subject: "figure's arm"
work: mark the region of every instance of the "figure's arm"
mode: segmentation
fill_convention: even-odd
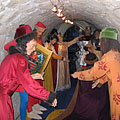
[[[80,37],[81,39],[82,35],[79,36],[75,38],[69,42],[65,42],[65,43],[67,46],[68,47],[69,47],[77,42],[77,39],[78,41]]]
[[[84,71],[78,72],[73,73],[72,75],[74,78],[78,78],[80,80],[91,81],[96,80],[100,78],[106,74],[109,70],[109,68],[108,63],[106,59],[103,59],[103,60],[96,62],[92,68],[88,70]]]
[[[55,60],[56,59],[62,60],[63,58],[63,57],[58,55],[54,53],[53,52],[52,56]]]
[[[19,64],[17,66],[16,75],[18,79],[19,80],[21,85],[23,86],[27,93],[34,97],[38,98],[42,100],[51,105],[52,105],[53,101],[55,101],[56,96],[55,93],[50,92],[46,90],[46,89],[33,79],[31,75],[30,74],[27,63],[28,62],[22,59],[19,59]]]
[[[92,85],[92,88],[99,87],[100,87],[107,82],[108,82],[108,78],[105,74],[104,76],[95,81]]]

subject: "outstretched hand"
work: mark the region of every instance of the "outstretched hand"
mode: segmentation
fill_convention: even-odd
[[[53,107],[56,107],[57,105],[57,100],[56,97],[52,104]]]
[[[74,73],[70,75],[74,78],[78,78],[79,72],[74,72]]]
[[[94,83],[92,85],[92,89],[93,89],[99,85],[99,83],[100,85],[99,80],[98,80],[94,81]]]

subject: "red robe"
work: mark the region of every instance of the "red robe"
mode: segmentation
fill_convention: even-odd
[[[32,112],[32,106],[35,104],[41,103],[41,100],[40,100],[29,95],[28,96],[28,102],[27,106],[28,112]],[[15,46],[17,43],[15,38],[14,40],[13,40],[5,45],[4,48],[6,51],[9,51],[9,47],[11,46]],[[16,90],[16,92],[24,92],[24,88],[21,86],[19,86]],[[42,87],[43,85],[43,84],[42,80],[36,80]],[[42,45],[42,41],[41,39],[37,42],[41,45]]]
[[[14,53],[16,54],[8,55],[6,56],[2,62],[0,68],[0,73],[1,71],[0,78],[0,120],[13,120],[13,109],[11,101],[11,96],[20,85],[23,86],[23,87],[27,93],[34,97],[39,98],[37,99],[42,99],[43,101],[48,99],[50,92],[46,90],[43,86],[40,86],[38,82],[36,82],[31,76],[28,67],[28,63],[24,56],[19,53]]]

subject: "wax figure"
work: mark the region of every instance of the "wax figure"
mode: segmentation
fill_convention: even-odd
[[[21,37],[16,40],[17,44],[18,45],[10,47],[9,51],[9,55],[6,56],[2,62],[0,68],[0,72],[1,70],[2,74],[0,74],[0,90],[1,88],[0,97],[0,119],[3,120],[13,120],[13,110],[11,100],[11,96],[19,86],[22,86],[25,90],[26,92],[32,96],[36,97],[55,107],[57,105],[57,101],[55,98],[55,94],[46,90],[45,88],[41,86],[31,77],[28,67],[27,55],[29,55],[34,51],[36,47],[36,43],[34,31]]]
[[[17,90],[19,93],[20,95],[20,114],[21,120],[25,120],[26,118],[26,106],[28,110],[27,115],[30,118],[41,119],[40,115],[36,115],[38,114],[42,114],[43,113],[39,110],[41,110],[43,111],[47,109],[43,107],[38,104],[39,103],[42,101],[40,100],[27,95],[28,94],[24,91],[26,90],[22,90],[22,93],[21,91],[20,93],[18,88]],[[34,75],[34,78],[36,74],[35,73],[39,72],[39,64],[36,65],[35,63],[37,63],[37,62],[42,60],[41,58],[37,58],[37,54],[31,54],[33,55],[28,58],[28,59],[30,67],[30,71],[33,77]],[[16,29],[16,33],[15,34],[16,38],[21,36],[30,32],[32,32],[32,30],[30,26],[28,25],[22,25]],[[44,29],[45,32],[45,27],[40,21],[35,25],[39,26],[39,27],[36,27],[35,31],[39,31],[40,32],[37,32],[36,38],[37,38],[41,37],[39,36],[43,34],[38,30],[40,29]],[[8,50],[11,45],[13,45],[13,46],[17,44],[15,38],[14,40],[8,43],[4,46],[5,50],[9,51]],[[37,80],[35,81],[39,82],[40,85],[44,85],[42,84],[42,80]],[[22,89],[24,89],[20,87],[20,91]],[[42,28],[38,28],[40,27],[41,27]],[[38,39],[37,40],[38,43]],[[37,71],[36,69],[37,67]],[[41,42],[41,39],[40,40]],[[41,60],[38,60],[39,59]]]
[[[68,62],[69,64],[68,55],[68,49],[69,47],[77,42],[81,36],[79,36],[75,38],[69,42],[63,42],[63,39],[61,35],[59,33],[58,35],[59,40],[58,45],[58,54],[59,56],[63,56],[64,57],[66,61],[64,61],[58,60],[57,73],[57,78],[56,91],[62,91],[71,87],[70,77],[69,72],[69,66]]]
[[[31,108],[29,104],[28,106],[28,95],[22,86],[18,87],[16,90],[16,92],[19,92],[20,98],[20,116],[21,120],[26,120],[26,114],[27,104],[29,109],[30,108]],[[4,46],[4,49],[7,51],[9,51],[9,47],[11,46],[15,46],[17,44],[16,39],[17,38],[18,38],[28,33],[32,32],[32,30],[30,26],[28,25],[20,25],[16,30],[15,35],[15,39],[11,41]],[[38,116],[34,115],[34,117],[32,116],[34,118],[40,118],[40,116]]]
[[[53,85],[54,91],[56,89],[56,85],[57,77],[57,59],[52,58],[51,61],[52,71],[53,81]],[[57,29],[54,28],[51,32],[50,35],[54,35],[52,34],[57,35],[58,35]],[[57,43],[53,46],[54,48],[57,55],[58,53],[58,44]]]
[[[47,109],[39,105],[41,102],[42,101],[38,99],[28,95],[28,111],[27,115],[29,118],[33,118],[33,115],[35,119],[43,119],[38,115],[36,114],[42,114],[42,111],[48,110]],[[30,68],[31,75],[32,74],[39,72],[40,68],[40,67],[43,62],[44,56],[41,52],[40,54],[39,52],[36,48],[36,50],[29,58],[29,62],[31,67]],[[36,35],[37,43],[41,45],[43,45],[42,41],[41,37],[42,39],[42,36],[46,29],[46,27],[42,22],[38,21],[35,26],[34,30],[32,31],[36,31],[37,34]],[[43,81],[39,79],[37,80],[36,80],[39,84],[43,86]],[[36,64],[38,62],[40,61],[41,64],[39,64],[38,63],[36,67]],[[39,58],[38,56],[39,54]]]
[[[53,34],[52,34],[48,36],[48,38],[44,44],[45,47],[49,50],[53,51],[52,57],[49,62],[47,67],[46,68],[44,77],[45,81],[44,80],[44,85],[47,90],[54,91],[54,87],[53,84],[54,86],[53,76],[54,74],[52,68],[53,70],[52,65],[52,61],[53,63],[52,59],[54,59],[59,60],[57,59],[62,60],[63,60],[63,57],[58,55],[55,50],[54,46],[58,40],[58,39],[57,35]]]
[[[108,92],[107,83],[101,87],[97,87],[94,89],[92,89],[92,86],[93,82],[91,81],[79,81],[79,87],[77,97],[76,103],[72,112],[72,113],[65,118],[63,119],[66,120],[110,120],[109,107],[109,99]],[[86,64],[86,67],[80,68],[79,71],[81,71],[89,69],[94,65],[94,63],[98,61],[98,59],[94,53],[88,53],[85,58],[84,60]]]
[[[115,28],[104,28],[100,33],[100,42],[101,50],[103,54],[102,59],[94,64],[94,66],[89,70],[84,71],[80,72],[76,72],[71,75],[75,78],[78,78],[79,80],[92,81],[96,80],[101,78],[103,82],[105,77],[107,78],[109,91],[110,101],[110,105],[111,119],[114,120],[119,120],[120,110],[120,76],[120,44],[118,40],[118,36],[117,31]]]

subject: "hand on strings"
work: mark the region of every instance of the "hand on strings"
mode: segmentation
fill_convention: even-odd
[[[56,97],[52,104],[53,107],[56,107],[57,105],[57,100]]]
[[[44,73],[40,74],[41,73],[36,73],[31,75],[33,79],[39,79],[43,80],[43,77]]]

